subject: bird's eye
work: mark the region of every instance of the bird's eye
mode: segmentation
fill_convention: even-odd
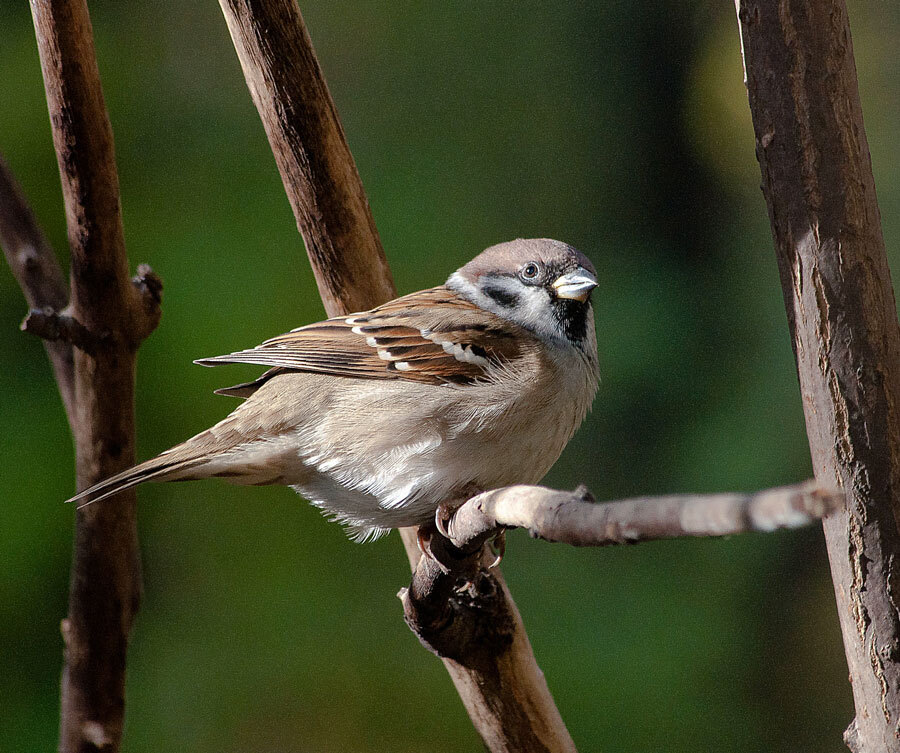
[[[525,265],[522,270],[521,273],[522,278],[526,280],[533,280],[537,278],[540,272],[540,266],[536,263],[532,262]]]

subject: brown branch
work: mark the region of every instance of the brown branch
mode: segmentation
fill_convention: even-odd
[[[360,311],[395,297],[393,282],[362,184],[309,36],[295,0],[219,0],[252,97],[259,112],[301,234],[304,239],[325,308],[330,315]]]
[[[824,527],[857,716],[848,736],[856,749],[870,753],[900,749],[900,656],[900,530],[900,335],[860,103],[847,11],[843,0],[739,0],[738,12],[745,56],[747,85],[762,179],[796,359],[816,480],[824,486],[847,490],[848,506],[825,520]]]
[[[77,484],[80,490],[134,463],[134,400],[135,350],[159,320],[159,281],[145,268],[134,282],[129,279],[122,227],[112,134],[104,102],[85,0],[32,0],[31,4],[63,192],[71,256],[71,294],[68,315],[80,325],[68,328],[82,340],[103,341],[104,348],[74,349],[74,392],[78,401],[70,415],[76,447]],[[66,649],[61,692],[60,751],[118,750],[123,726],[125,665],[128,636],[139,602],[141,589],[134,492],[128,490],[115,505],[93,506],[77,511],[68,616],[61,625]],[[65,300],[57,300],[54,309],[61,310]]]
[[[395,291],[364,191],[299,10],[293,0],[219,0],[253,98],[260,113],[315,274],[327,313],[333,316],[368,308],[392,297]],[[574,751],[574,745],[560,717],[533,654],[515,605],[496,573],[491,574],[498,585],[494,591],[509,619],[508,640],[490,645],[490,650],[470,657],[443,660],[478,731],[491,751]],[[400,531],[414,570],[419,559],[414,530]],[[474,632],[492,630],[488,613],[472,610],[468,616]]]
[[[488,568],[496,559],[487,546],[476,548],[474,553],[445,551],[439,555],[444,562],[455,556],[467,561],[454,563],[451,574],[431,559],[420,556],[415,529],[403,529],[403,541],[413,573],[410,587],[399,592],[407,623],[423,644],[440,656],[475,726],[489,750],[507,753],[541,751],[574,753],[576,749],[549,691],[545,678],[537,663],[520,614],[498,567]],[[460,590],[460,575],[469,582]],[[433,598],[428,594],[436,587],[438,595]],[[436,541],[441,538],[433,536],[432,552]],[[452,613],[452,626],[446,623]]]
[[[62,270],[49,243],[40,228],[20,186],[2,156],[0,156],[0,240],[7,262],[22,290],[29,308],[56,311],[64,309],[68,303],[68,291]],[[70,344],[64,341],[50,341],[44,343],[70,424],[74,421],[74,361]]]
[[[62,342],[76,347],[87,353],[94,354],[99,350],[103,341],[103,337],[97,337],[75,318],[66,314],[60,314],[49,307],[39,310],[34,308],[27,314],[20,327],[22,331],[35,335],[47,341],[56,342]]]

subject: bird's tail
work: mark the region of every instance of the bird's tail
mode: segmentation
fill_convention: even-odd
[[[116,474],[80,492],[65,502],[77,502],[79,508],[102,500],[147,481],[167,481],[199,479],[217,475],[218,465],[212,461],[214,456],[230,448],[216,447],[217,452],[211,452],[210,431],[207,430],[151,459]]]

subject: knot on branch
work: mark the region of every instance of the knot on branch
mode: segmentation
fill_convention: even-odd
[[[469,551],[460,550],[436,530],[430,537],[429,548],[432,554],[421,557],[409,588],[402,589],[398,595],[403,605],[405,621],[424,646],[440,657],[449,658],[466,665],[503,654],[512,645],[514,621],[496,575],[488,568],[495,558],[486,544]]]
[[[161,304],[163,284],[161,279],[148,264],[140,264],[137,269],[137,273],[132,279],[132,284],[138,295],[138,309],[133,324],[133,330],[130,334],[132,340],[136,346],[144,339],[149,336],[158,325],[161,317]]]
[[[162,281],[149,265],[141,264],[131,282],[136,293],[135,315],[131,319],[131,330],[126,332],[93,331],[67,311],[60,312],[49,306],[30,310],[20,325],[20,329],[49,341],[57,341],[67,343],[91,355],[96,355],[104,349],[109,349],[117,343],[130,343],[135,347],[155,329],[161,317],[161,303]]]
[[[87,353],[94,355],[111,341],[109,333],[95,333],[91,331],[75,318],[69,314],[57,312],[50,307],[45,307],[41,309],[31,309],[20,325],[21,330],[37,336],[49,341],[61,341],[72,345]]]
[[[845,744],[852,753],[862,753],[860,742],[859,730],[856,718],[854,718],[843,734],[843,739]]]

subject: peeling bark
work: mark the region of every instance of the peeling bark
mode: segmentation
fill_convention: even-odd
[[[856,751],[900,751],[900,613],[897,608],[900,541],[900,335],[860,103],[847,11],[843,0],[739,0],[738,13],[745,56],[746,79],[760,165],[797,366],[814,469],[819,484],[846,490],[849,507],[825,519],[824,528],[857,714],[846,738]]]

